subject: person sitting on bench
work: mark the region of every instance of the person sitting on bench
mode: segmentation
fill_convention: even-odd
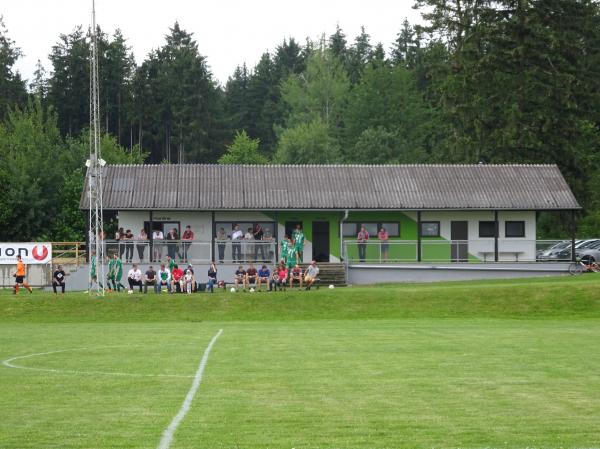
[[[214,293],[214,286],[217,282],[217,269],[216,265],[214,261],[212,261],[208,270],[208,276],[207,289],[210,293]]]
[[[158,272],[158,284],[156,287],[156,293],[161,294],[162,286],[166,286],[168,292],[171,293],[171,274],[169,268],[166,267],[164,263],[161,263],[160,268]]]
[[[262,265],[261,269],[258,272],[258,289],[260,290],[263,283],[267,286],[269,283],[270,275],[270,271],[266,265]]]
[[[293,286],[293,282],[296,281],[299,283],[299,288],[302,288],[302,281],[303,283],[302,274],[302,270],[298,264],[296,264],[292,270],[290,277],[290,280],[289,285],[291,289]]]
[[[183,291],[188,294],[190,294],[195,291],[195,284],[196,284],[194,275],[191,269],[186,269],[186,271],[184,275],[182,280],[183,286]]]
[[[173,269],[171,273],[172,282],[171,293],[179,293],[183,292],[183,283],[184,271],[179,268],[177,264],[175,264]]]
[[[138,268],[137,264],[133,264],[131,269],[129,270],[127,279],[129,286],[129,293],[133,293],[134,286],[139,286],[139,291],[141,294],[143,290],[142,275],[142,271]]]
[[[246,285],[246,271],[244,270],[242,265],[240,265],[236,271],[234,277],[234,284],[236,289],[238,289],[239,284],[243,284],[242,285],[245,291]]]
[[[270,281],[269,282],[269,291],[277,290],[278,286],[280,290],[284,288],[286,283],[288,274],[288,271],[283,262],[275,269]]]
[[[144,293],[147,294],[148,288],[148,286],[152,286],[156,293],[159,286],[157,283],[157,274],[155,270],[154,271],[153,266],[149,266],[148,270],[145,272],[144,279]]]
[[[315,260],[312,260],[310,265],[308,267],[305,274],[304,281],[306,286],[306,290],[310,290],[310,289],[316,280],[317,280],[319,272],[319,268],[318,268]]]
[[[253,264],[250,264],[248,269],[246,272],[246,282],[248,287],[249,287],[251,283],[253,285],[257,285],[258,279],[258,274],[256,269]]]
[[[62,265],[58,265],[57,269],[54,271],[53,276],[52,285],[55,296],[57,293],[57,287],[61,287],[61,295],[64,296],[65,290],[65,285],[66,275],[63,269]]]

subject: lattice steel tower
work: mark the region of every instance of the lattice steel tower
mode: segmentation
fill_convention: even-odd
[[[91,284],[89,292],[104,296],[104,284],[106,280],[104,267],[105,263],[105,236],[103,230],[103,203],[102,199],[103,181],[102,171],[106,163],[101,157],[100,138],[99,78],[98,73],[98,52],[97,31],[95,11],[95,0],[92,0],[92,17],[90,55],[90,99],[89,158],[86,162],[88,182],[89,208],[89,228],[88,233],[89,247],[94,254],[89,254],[90,264],[90,280],[95,274],[97,281],[93,289]]]

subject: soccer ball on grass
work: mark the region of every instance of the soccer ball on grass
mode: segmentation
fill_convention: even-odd
[[[334,289],[336,287],[332,284],[330,284],[328,288],[330,289]]]

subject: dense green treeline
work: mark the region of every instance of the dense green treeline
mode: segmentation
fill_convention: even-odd
[[[168,32],[162,45],[137,64],[121,30],[110,35],[100,32],[101,123],[115,160],[183,163],[557,163],[585,209],[580,225],[580,235],[600,234],[600,200],[596,192],[600,181],[600,8],[598,0],[417,0],[415,7],[423,12],[423,25],[399,21],[396,41],[389,43],[374,43],[365,29],[350,43],[339,25],[333,35],[301,43],[290,37],[263,55],[253,69],[240,64],[223,86],[214,78],[198,41],[176,23]],[[59,168],[48,186],[71,186],[72,198],[62,201],[71,208],[70,219],[77,214],[73,200],[81,178],[71,179],[85,160],[89,102],[89,36],[80,26],[69,34],[60,36],[50,55],[51,68],[39,67],[28,86],[13,67],[21,52],[5,28],[0,29],[0,144],[0,158],[11,162],[0,166],[0,177],[19,176],[25,165],[13,161],[15,151],[30,151],[19,123],[29,121],[36,124],[40,157],[38,164],[52,163]],[[61,221],[31,217],[28,225],[14,213],[12,194],[0,201],[0,228],[27,227],[26,238],[67,238]],[[563,230],[560,220],[540,221],[544,236],[559,236]],[[41,186],[40,202],[55,202]],[[48,227],[49,221],[64,231]]]

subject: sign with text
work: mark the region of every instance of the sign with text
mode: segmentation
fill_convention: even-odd
[[[17,255],[20,255],[25,264],[43,264],[50,263],[52,256],[52,247],[51,243],[0,243],[0,264],[15,264]]]

